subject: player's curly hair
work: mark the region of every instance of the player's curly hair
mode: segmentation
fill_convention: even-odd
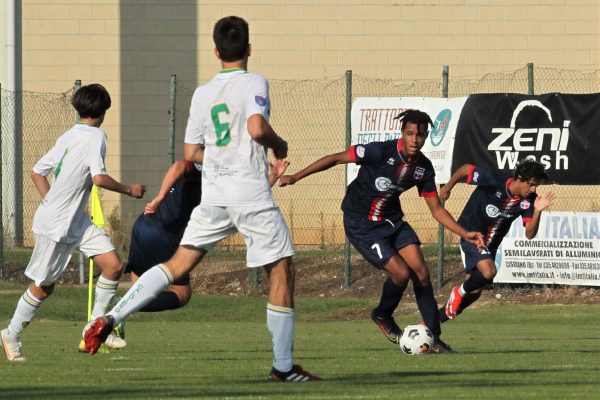
[[[544,166],[540,163],[536,161],[529,159],[525,159],[520,162],[516,168],[514,172],[514,179],[519,179],[519,180],[528,182],[533,179],[539,184],[548,181],[548,176],[545,171]]]
[[[221,60],[227,62],[231,62],[243,59],[246,55],[249,43],[249,30],[248,23],[242,18],[235,16],[229,16],[221,19],[215,24],[213,32],[213,39]]]
[[[434,126],[431,117],[426,113],[416,109],[407,109],[393,119],[399,119],[402,121],[401,126],[402,131],[408,122],[414,123],[418,126],[424,124]]]
[[[106,110],[111,107],[111,98],[107,90],[101,84],[95,83],[93,84],[83,86],[75,92],[71,99],[71,103],[78,113],[81,118],[92,118],[96,119],[105,114]]]

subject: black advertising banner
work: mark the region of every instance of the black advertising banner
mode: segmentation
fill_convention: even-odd
[[[534,159],[542,163],[546,169],[551,182],[567,185],[577,184],[588,185],[600,185],[600,94],[565,94],[551,93],[537,96],[517,94],[477,94],[469,96],[462,110],[456,132],[452,164],[452,173],[463,164],[473,164],[487,168],[505,177],[509,177],[519,161],[526,158]]]

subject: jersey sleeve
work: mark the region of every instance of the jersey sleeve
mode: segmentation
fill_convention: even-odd
[[[494,186],[502,183],[498,178],[497,178],[489,171],[485,169],[476,166],[472,166],[467,177],[467,184],[475,185],[480,186]]]
[[[105,160],[107,144],[106,136],[103,131],[100,131],[94,138],[91,142],[88,148],[87,153],[87,159],[89,163],[90,173],[92,177],[98,175],[102,175],[107,173],[104,161]]]
[[[414,174],[417,176],[422,173],[423,175],[423,179],[417,183],[417,189],[420,197],[433,197],[438,195],[437,189],[435,181],[435,172],[432,164],[429,162],[427,166],[423,167],[416,166]],[[421,172],[420,173],[419,168],[421,168]]]
[[[363,145],[362,144],[350,146],[349,150],[352,162],[359,165],[368,164],[374,164],[378,162],[381,158],[383,153],[382,148],[380,142],[373,142]]]
[[[521,200],[520,205],[519,203],[520,208],[524,210],[521,215],[524,227],[527,223],[531,221],[533,216],[534,210],[534,204],[536,197],[537,199],[537,194],[534,193],[525,199]]]
[[[269,87],[267,79],[261,75],[253,74],[248,87],[246,102],[246,119],[253,115],[258,114],[262,116],[268,121],[270,114],[270,108]]]
[[[33,168],[33,172],[34,172],[43,176],[48,176],[49,174],[58,164],[62,155],[61,152],[60,147],[57,142],[41,159],[37,161]]]
[[[191,144],[205,144],[204,133],[202,128],[201,119],[199,113],[201,109],[200,102],[201,99],[200,88],[197,88],[193,94],[191,103],[189,111],[189,115],[186,127],[185,134],[184,142]]]

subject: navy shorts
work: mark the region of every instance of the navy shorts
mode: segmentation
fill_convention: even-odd
[[[167,232],[145,215],[141,215],[135,222],[132,229],[129,257],[125,272],[134,272],[138,277],[154,266],[169,260],[174,254],[178,247],[181,236],[173,235],[173,233]],[[174,281],[172,285],[190,285],[190,279],[189,274],[186,275]]]
[[[398,250],[412,244],[420,245],[421,243],[417,235],[410,225],[406,221],[399,220],[392,222],[388,220],[380,221],[372,221],[362,218],[351,217],[344,215],[344,227],[346,235],[351,244],[356,248],[367,261],[377,268],[383,269],[391,257],[398,254]]]
[[[486,247],[480,251],[477,246],[468,242],[461,238],[460,242],[461,254],[465,271],[469,273],[476,269],[477,263],[482,260],[490,259],[494,260],[496,255],[497,249],[489,249]]]

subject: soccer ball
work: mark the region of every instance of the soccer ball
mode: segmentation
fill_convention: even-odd
[[[400,348],[405,354],[412,355],[427,354],[430,350],[434,341],[433,336],[429,328],[424,325],[409,325],[404,330],[400,340]]]

